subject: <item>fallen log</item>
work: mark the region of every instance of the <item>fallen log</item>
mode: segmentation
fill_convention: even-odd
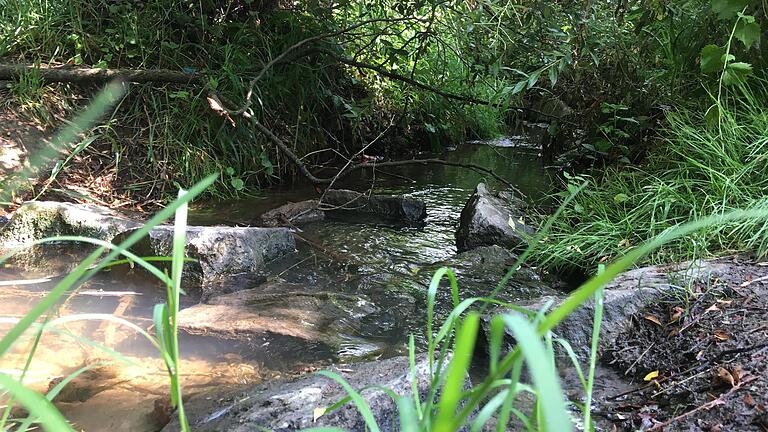
[[[0,80],[14,80],[26,74],[33,73],[39,73],[41,79],[45,82],[96,83],[101,83],[112,80],[120,80],[135,83],[141,83],[154,82],[199,85],[204,83],[199,74],[163,69],[140,70],[89,68],[81,68],[64,66],[60,67],[52,67],[16,64],[0,64]]]

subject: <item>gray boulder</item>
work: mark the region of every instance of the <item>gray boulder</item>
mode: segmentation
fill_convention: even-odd
[[[315,427],[334,427],[352,431],[366,431],[365,421],[351,402],[332,412],[323,414],[322,410],[347,397],[347,393],[337,382],[313,373],[294,380],[278,380],[262,384],[244,391],[192,398],[185,406],[192,429],[198,432],[212,432],[216,431],[241,432],[262,430],[281,431],[292,431]],[[418,392],[424,397],[428,394],[430,381],[429,364],[425,356],[417,357],[414,377],[410,375],[407,357],[397,357],[384,360],[344,365],[330,369],[345,378],[356,391],[374,385],[386,388],[399,395],[406,395],[412,392],[411,382],[416,379]],[[397,408],[392,398],[380,390],[371,388],[361,392],[382,431],[399,430],[399,420]],[[172,432],[181,430],[176,419],[162,430]]]
[[[112,242],[114,237],[123,232],[140,227],[141,223],[123,214],[107,208],[90,204],[78,204],[58,202],[36,201],[24,203],[13,215],[12,220],[0,231],[0,247],[10,247],[28,244],[36,240],[47,237],[65,235],[84,236]]]
[[[494,194],[489,191],[484,183],[479,183],[461,213],[459,227],[456,233],[457,248],[460,253],[480,246],[498,245],[515,250],[524,250],[527,245],[528,240],[535,232],[529,221],[526,221],[522,210],[524,203],[510,194],[502,192]]]
[[[603,320],[601,326],[599,350],[608,345],[623,333],[630,324],[630,317],[645,307],[658,301],[664,295],[677,291],[683,291],[686,283],[692,280],[701,280],[728,270],[721,264],[716,262],[697,261],[673,266],[652,266],[635,269],[624,273],[605,286],[604,293]],[[590,351],[591,339],[595,308],[594,300],[590,300],[578,308],[561,323],[554,331],[557,336],[567,340],[579,357],[587,358]],[[536,311],[551,301],[550,311],[554,309],[565,300],[565,296],[547,296],[521,305],[532,311]],[[500,313],[518,313],[498,308],[483,317],[483,327],[488,332],[491,316]],[[505,335],[505,346],[508,351],[516,342],[510,332]]]
[[[216,226],[204,227],[196,226],[187,227],[185,252],[187,257],[196,260],[185,264],[185,269],[183,286],[187,293],[197,296],[204,300],[243,286],[242,279],[255,279],[265,272],[268,263],[294,252],[296,247],[294,238],[287,228],[234,227]],[[131,250],[141,256],[170,256],[172,252],[173,226],[158,226],[150,231],[148,235],[133,246]],[[126,231],[115,238],[116,243],[130,235],[132,231]]]

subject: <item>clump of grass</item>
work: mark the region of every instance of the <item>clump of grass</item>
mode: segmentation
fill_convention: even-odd
[[[641,168],[625,167],[611,169],[601,177],[586,177],[590,184],[565,210],[564,215],[541,245],[539,263],[551,267],[593,269],[597,263],[620,256],[643,242],[680,224],[698,219],[706,215],[721,215],[733,210],[759,207],[765,202],[768,189],[768,172],[765,167],[768,150],[768,117],[764,110],[768,93],[756,94],[743,88],[732,96],[731,109],[721,109],[720,125],[711,124],[703,112],[688,111],[670,112],[663,142],[650,154],[648,162]],[[761,256],[768,252],[768,227],[764,222],[747,219],[695,232],[666,245],[648,257],[650,262],[668,262],[742,251],[754,251]],[[582,182],[584,178],[577,176],[568,179],[572,183]]]

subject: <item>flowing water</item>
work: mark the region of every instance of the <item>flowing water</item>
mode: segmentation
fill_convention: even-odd
[[[359,172],[335,186],[384,194],[408,194],[425,201],[428,215],[424,228],[401,227],[354,219],[328,220],[301,227],[296,254],[272,264],[265,284],[244,287],[274,286],[278,290],[285,285],[308,292],[291,297],[288,307],[304,310],[304,318],[322,320],[322,333],[329,340],[311,341],[271,334],[259,337],[225,339],[181,334],[181,351],[185,393],[191,394],[244,385],[282,376],[302,373],[330,363],[403,354],[409,333],[419,334],[424,322],[423,295],[436,262],[450,260],[456,253],[454,236],[461,210],[477,183],[484,180],[493,188],[502,188],[496,181],[479,173],[459,167],[411,165],[372,172]],[[76,379],[56,401],[66,416],[84,431],[156,431],[166,416],[167,376],[152,346],[130,329],[108,322],[91,319],[66,322],[59,333],[47,333],[41,340],[24,381],[42,392],[72,371],[85,366],[92,369]],[[79,314],[114,314],[145,328],[150,328],[153,305],[164,302],[165,288],[137,270],[101,272],[67,300],[52,319]],[[535,148],[522,136],[485,143],[466,143],[439,157],[483,166],[516,185],[532,201],[544,201],[552,183]],[[0,280],[36,279],[27,284],[0,286],[0,334],[35,304],[38,299],[60,279],[59,274],[78,257],[68,248],[38,259],[38,271],[21,273],[13,268],[0,269]],[[259,197],[233,202],[209,202],[195,205],[190,214],[190,225],[256,225],[260,214],[287,202],[315,198],[317,194],[310,186],[295,186],[289,189],[274,189]],[[20,375],[33,341],[23,341],[0,362],[0,371]],[[509,298],[530,297],[541,293],[522,290]],[[120,353],[120,357],[94,346],[92,341]]]

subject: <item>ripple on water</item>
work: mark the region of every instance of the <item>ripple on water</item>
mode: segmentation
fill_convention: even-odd
[[[396,177],[377,172],[375,193],[408,194],[425,201],[427,208],[426,224],[419,229],[349,220],[318,223],[305,226],[301,235],[335,253],[331,256],[299,241],[299,254],[274,264],[271,279],[298,284],[306,290],[347,293],[371,304],[341,304],[325,325],[334,327],[339,341],[332,349],[325,345],[310,346],[293,338],[255,337],[248,340],[230,340],[201,336],[183,336],[181,341],[185,389],[190,393],[251,383],[311,365],[336,361],[402,354],[409,333],[416,333],[418,343],[424,319],[423,297],[434,262],[449,260],[456,252],[454,235],[462,208],[478,182],[487,180],[492,188],[499,186],[483,174],[454,167],[436,165],[388,168]],[[118,350],[135,365],[121,365],[112,386],[91,396],[87,401],[64,405],[66,414],[84,430],[140,431],[157,429],[145,423],[156,399],[167,393],[167,383],[163,367],[150,345],[122,329],[108,329],[94,321],[68,325],[68,330],[85,338],[92,338]],[[536,199],[548,191],[550,181],[539,158],[530,151],[522,151],[527,138],[516,136],[480,145],[466,144],[440,157],[481,165],[517,185],[528,197]],[[99,275],[83,289],[132,292],[131,296],[75,296],[65,304],[62,314],[91,312],[110,313],[120,309],[126,318],[150,329],[153,305],[162,301],[165,288],[133,272],[111,272]],[[190,224],[255,224],[260,214],[285,203],[316,197],[311,186],[299,186],[289,190],[277,189],[258,199],[210,204],[191,211]],[[27,380],[35,387],[45,391],[52,379],[103,357],[92,347],[58,336],[44,339]],[[57,281],[55,277],[47,282],[13,287],[20,295],[0,302],[0,314],[21,314]],[[59,253],[44,270],[26,274],[6,271],[0,278],[10,279],[49,276],[52,269],[69,268],[71,258]],[[339,186],[359,190],[368,189],[373,182],[372,173],[361,171],[345,179]],[[23,364],[26,345],[20,343],[18,350],[1,359],[0,369],[18,372]],[[0,335],[8,328],[0,327]]]

